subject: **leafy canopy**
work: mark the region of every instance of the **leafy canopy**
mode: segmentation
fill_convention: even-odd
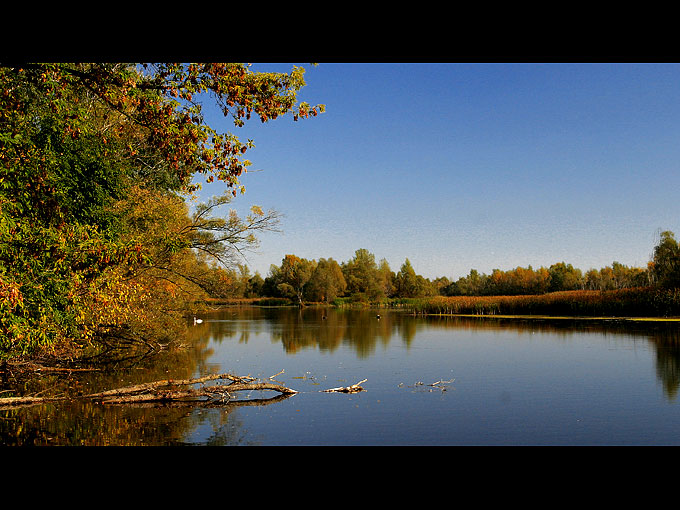
[[[59,338],[91,339],[124,323],[152,305],[176,309],[178,305],[159,296],[190,295],[201,281],[197,275],[196,250],[220,262],[231,261],[230,255],[256,243],[253,232],[273,226],[277,215],[255,208],[247,219],[210,217],[211,202],[191,219],[183,202],[200,188],[193,177],[200,176],[204,182],[223,182],[226,195],[245,191],[239,179],[250,163],[245,156],[253,141],[243,142],[233,133],[220,133],[204,121],[203,102],[213,100],[237,128],[256,115],[263,123],[290,113],[295,121],[322,113],[323,105],[296,104],[298,91],[305,85],[303,68],[295,68],[289,73],[258,73],[241,63],[28,63],[17,65],[0,63],[0,352],[26,352],[38,346],[52,345]]]

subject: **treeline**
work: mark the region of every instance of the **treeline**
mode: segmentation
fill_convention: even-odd
[[[377,263],[375,256],[366,249],[359,249],[349,261],[339,263],[332,258],[311,260],[287,254],[280,265],[272,265],[264,280],[258,272],[252,276],[246,266],[239,266],[237,270],[214,269],[223,275],[222,280],[232,282],[213,297],[270,297],[290,299],[298,303],[309,302],[331,303],[339,298],[359,302],[378,302],[391,298],[421,298],[439,296],[505,296],[538,295],[566,291],[609,291],[647,287],[674,288],[680,286],[680,248],[672,232],[666,231],[661,234],[652,259],[646,268],[630,267],[615,261],[609,266],[584,272],[565,262],[558,262],[546,268],[519,267],[504,271],[496,268],[488,275],[473,269],[469,274],[454,281],[441,277],[431,280],[417,273],[408,258],[395,273],[384,258]]]
[[[244,249],[257,245],[256,232],[276,228],[278,215],[253,206],[247,218],[220,209],[242,190],[240,177],[250,163],[244,156],[253,145],[232,134],[217,132],[203,120],[202,102],[208,98],[239,128],[251,117],[265,122],[290,112],[296,120],[316,115],[322,108],[296,102],[296,93],[304,84],[302,67],[289,73],[256,73],[244,64],[27,63],[20,65],[0,64],[0,361],[46,348],[139,343],[176,337],[192,304],[231,282],[214,280],[216,263],[230,267]],[[221,182],[223,194],[190,210],[188,206],[202,182]]]
[[[603,291],[646,286],[652,282],[652,274],[646,269],[626,266],[615,261],[612,265],[599,269],[591,269],[584,273],[570,264],[563,262],[556,263],[547,268],[543,267],[534,270],[531,266],[525,268],[521,267],[505,271],[495,269],[488,275],[472,270],[467,276],[460,278],[442,289],[441,296],[481,296],[504,295],[532,295],[571,290],[598,290]]]

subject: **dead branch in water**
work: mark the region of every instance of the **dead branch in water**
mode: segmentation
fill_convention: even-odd
[[[440,389],[443,392],[447,390],[447,385],[454,382],[455,378],[447,381],[445,380],[440,380],[426,385],[422,381],[418,381],[410,388],[416,388],[424,386],[428,386],[434,388]],[[405,385],[401,382],[398,387],[402,387]],[[433,391],[432,389],[428,391]]]
[[[146,383],[80,396],[78,398],[109,404],[114,403],[165,402],[200,400],[219,401],[224,402],[230,400],[235,392],[242,391],[254,391],[269,390],[278,392],[282,395],[291,395],[298,392],[283,385],[266,382],[256,382],[255,378],[248,376],[237,376],[229,374],[218,374],[198,378],[182,380],[168,380]],[[69,400],[69,397],[8,397],[0,399],[0,408],[22,405],[32,405],[58,401]],[[198,388],[189,388],[188,386],[224,379],[231,380],[231,384],[204,385]]]
[[[331,388],[332,389],[323,390],[323,392],[334,392],[351,393],[355,393],[360,392],[364,390],[360,385],[368,380],[366,379],[358,382],[353,385],[345,387]]]
[[[0,410],[20,406],[26,406],[79,399],[88,400],[104,404],[124,404],[128,403],[143,404],[161,403],[166,404],[199,402],[219,405],[233,400],[234,393],[244,391],[274,391],[280,393],[279,397],[286,397],[299,392],[278,383],[258,381],[250,376],[238,376],[230,374],[216,374],[193,379],[175,380],[171,379],[139,384],[75,397],[61,396],[42,397],[34,396],[12,397],[0,398]],[[350,386],[327,389],[322,392],[355,393],[365,391],[361,384],[368,380],[364,379]],[[206,385],[205,383],[219,380],[230,380],[230,384],[220,384]],[[269,378],[270,380],[284,372],[283,370]],[[193,385],[202,385],[193,389]]]

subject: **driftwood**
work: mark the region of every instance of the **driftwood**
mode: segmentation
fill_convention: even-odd
[[[430,384],[425,385],[427,386],[439,389],[443,392],[447,390],[447,385],[455,381],[455,378],[447,381],[444,380],[440,380]],[[418,381],[411,387],[416,387],[414,388],[425,386],[424,382]],[[400,383],[400,387],[404,386],[403,383]],[[433,391],[432,389],[428,391]]]
[[[245,391],[274,391],[280,394],[273,401],[290,396],[299,392],[278,383],[259,381],[250,376],[237,376],[229,374],[216,374],[193,379],[177,380],[171,379],[146,383],[73,397],[65,396],[49,396],[45,397],[31,396],[0,398],[0,410],[20,406],[26,406],[79,399],[88,400],[103,404],[120,404],[133,403],[138,404],[171,403],[184,404],[197,402],[220,405],[232,401],[234,392]],[[365,391],[361,384],[368,380],[364,379],[353,385],[328,389],[322,392],[353,393]],[[228,379],[230,384],[219,384],[208,385],[204,383]],[[270,382],[283,372],[283,370],[269,378]],[[193,384],[201,387],[192,388]]]
[[[332,389],[323,390],[323,392],[332,392],[351,393],[355,393],[360,392],[364,390],[362,386],[360,386],[362,383],[367,381],[367,379],[358,382],[353,385],[345,387],[331,388]]]
[[[268,382],[257,382],[255,378],[248,376],[236,376],[229,374],[217,374],[193,379],[179,380],[166,380],[147,383],[79,396],[79,398],[107,404],[122,403],[137,403],[203,400],[224,402],[230,400],[234,392],[245,391],[271,390],[287,396],[297,393],[297,391],[282,385]],[[12,397],[0,398],[0,408],[22,405],[31,405],[68,400],[72,398],[66,397]],[[218,384],[205,386],[206,381],[231,380],[231,384]],[[187,387],[196,384],[204,384],[198,388]]]
[[[232,399],[232,393],[242,391],[273,390],[285,395],[295,394],[297,391],[276,383],[257,382],[251,377],[243,377],[226,374],[221,374],[194,379],[184,380],[170,380],[144,384],[88,395],[89,398],[106,403],[125,403],[169,401],[202,399],[226,401]],[[228,379],[232,381],[229,385],[219,384],[197,388],[178,388],[220,379]]]

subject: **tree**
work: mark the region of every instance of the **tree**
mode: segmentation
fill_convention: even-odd
[[[296,298],[299,304],[303,305],[303,297],[305,289],[313,274],[316,264],[315,262],[292,255],[285,255],[278,273],[278,289],[284,296],[288,296]]]
[[[564,262],[560,262],[550,266],[549,270],[550,282],[548,290],[551,292],[566,290],[574,290],[582,288],[583,284],[582,274],[580,270]]]
[[[252,241],[247,232],[276,218],[253,209],[253,220],[189,218],[180,205],[200,187],[194,175],[206,182],[220,181],[231,197],[244,190],[238,179],[251,163],[244,157],[253,141],[242,142],[235,134],[218,132],[205,122],[202,110],[203,100],[213,100],[238,128],[254,114],[263,122],[291,113],[294,120],[317,115],[324,107],[297,103],[296,94],[304,84],[304,69],[296,68],[290,73],[255,73],[246,64],[194,64],[56,63],[13,66],[0,64],[0,351],[17,353],[52,344],[59,339],[94,338],[114,318],[117,325],[126,317],[135,317],[131,307],[153,302],[163,304],[159,298],[164,285],[186,289],[202,282],[197,270],[207,268],[191,254],[198,250],[215,259],[233,261],[232,254]],[[145,205],[131,200],[143,194],[152,203],[170,205],[169,211],[155,208],[156,220],[145,215]],[[140,234],[145,226],[159,229],[154,235]],[[134,202],[135,208],[119,207]]]
[[[487,275],[481,274],[475,269],[471,269],[469,273],[466,277],[461,277],[449,286],[446,291],[447,295],[467,295],[471,296],[476,295],[481,295],[486,287]]]
[[[381,288],[385,297],[389,297],[393,296],[396,290],[394,284],[395,273],[391,269],[387,260],[383,258],[381,259],[378,267],[379,279]]]
[[[398,297],[418,297],[419,292],[417,276],[408,258],[406,258],[399,271],[395,276],[394,280],[395,292]]]
[[[279,276],[280,270],[278,266],[274,264],[270,264],[270,267],[267,275],[263,283],[261,291],[261,296],[272,297],[283,297],[278,287],[279,281],[280,281]]]
[[[208,203],[198,205],[190,223],[180,232],[181,238],[186,240],[187,247],[203,252],[212,259],[226,267],[239,266],[243,260],[243,254],[247,251],[257,248],[259,244],[256,234],[262,231],[275,231],[279,222],[279,214],[272,209],[266,213],[258,206],[252,206],[250,215],[242,219],[233,209],[229,211],[227,217],[210,215],[213,210],[230,202],[232,197],[227,194],[211,199]]]
[[[248,280],[248,284],[246,288],[245,297],[250,298],[259,297],[263,296],[263,292],[264,281],[259,272],[256,271],[254,275]]]
[[[313,301],[320,301],[328,303],[344,293],[347,287],[340,265],[332,258],[326,259],[320,258],[309,281],[306,294],[309,299]]]
[[[676,288],[680,287],[680,246],[676,240],[673,232],[669,231],[662,231],[659,240],[655,247],[653,253],[651,270],[658,285],[665,288]]]
[[[372,301],[377,301],[385,296],[374,255],[365,249],[357,249],[355,253],[354,257],[342,265],[342,269],[347,285],[347,292],[358,298],[366,298]]]

